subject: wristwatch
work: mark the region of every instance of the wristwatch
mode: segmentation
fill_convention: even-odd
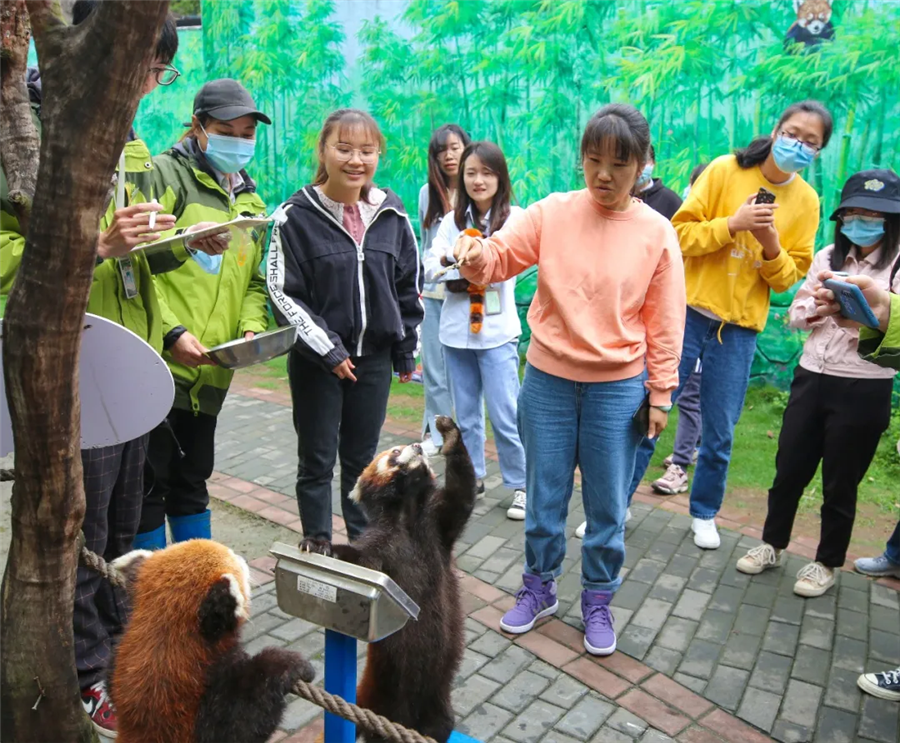
[[[671,404],[669,405],[661,405],[651,406],[665,413],[669,413],[672,409],[673,406]]]

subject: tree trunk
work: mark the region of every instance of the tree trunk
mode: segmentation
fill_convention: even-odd
[[[11,741],[77,741],[94,737],[82,708],[74,665],[72,616],[77,558],[76,542],[85,511],[80,450],[79,351],[84,315],[91,284],[99,222],[109,199],[112,174],[133,119],[168,4],[167,0],[100,2],[88,20],[76,28],[65,24],[57,1],[26,1],[41,66],[44,95],[39,167],[36,160],[6,171],[12,193],[38,170],[25,249],[4,317],[4,372],[14,435],[16,479],[12,498],[12,538],[0,598],[0,707],[0,739]],[[8,106],[3,98],[3,129],[8,132],[12,119],[23,117],[22,106]],[[4,144],[3,163],[9,167],[13,153]],[[15,86],[4,78],[3,91]],[[15,70],[4,66],[4,77]]]

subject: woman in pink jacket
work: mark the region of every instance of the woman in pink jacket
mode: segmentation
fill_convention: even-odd
[[[857,489],[874,456],[881,436],[890,423],[892,386],[896,372],[870,363],[858,355],[859,330],[840,326],[833,318],[816,315],[815,292],[819,285],[818,275],[824,270],[871,276],[882,288],[900,292],[900,178],[888,169],[860,171],[849,178],[843,189],[841,202],[830,218],[836,222],[834,244],[816,254],[804,284],[798,291],[790,308],[791,326],[811,331],[795,373],[779,439],[775,479],[770,490],[762,545],[753,548],[736,563],[739,571],[753,575],[781,565],[783,549],[788,546],[800,498],[822,462],[823,502],[821,513],[821,536],[815,560],[799,570],[793,593],[809,598],[824,594],[835,582],[834,572],[844,565],[855,518]]]
[[[580,469],[587,528],[582,548],[582,612],[585,628],[585,648],[594,655],[608,655],[615,651],[616,640],[609,603],[621,580],[619,575],[625,555],[624,523],[636,449],[643,435],[656,436],[664,429],[678,377],[686,305],[683,266],[677,237],[669,221],[630,195],[649,155],[650,133],[646,119],[632,106],[614,104],[603,107],[588,121],[580,146],[586,188],[578,191],[554,194],[534,204],[487,239],[460,236],[453,253],[464,263],[460,273],[476,285],[504,281],[537,263],[538,287],[527,318],[532,331],[525,378],[518,402],[518,426],[526,457],[526,566],[515,607],[504,616],[500,627],[511,633],[530,631],[537,619],[557,612],[556,583],[566,551],[565,524],[576,465]]]

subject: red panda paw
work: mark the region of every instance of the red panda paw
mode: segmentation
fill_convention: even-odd
[[[333,553],[330,540],[319,538],[303,538],[299,545],[300,552],[309,552],[331,557]]]

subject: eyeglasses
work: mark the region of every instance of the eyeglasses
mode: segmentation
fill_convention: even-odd
[[[160,85],[165,86],[171,85],[181,74],[177,69],[170,65],[163,66],[151,67],[149,72],[153,74],[157,83]]]
[[[342,144],[328,146],[334,150],[336,159],[340,162],[349,162],[353,157],[354,153],[358,153],[360,160],[364,163],[371,164],[377,161],[380,154],[380,150],[373,148],[356,149]]]
[[[779,135],[790,143],[798,143],[805,152],[810,155],[814,155],[822,150],[822,146],[806,142],[794,135],[782,130]]]
[[[865,224],[876,225],[883,224],[885,220],[884,217],[859,214],[849,214],[845,215],[839,215],[839,218],[842,223],[846,224],[858,221]]]

